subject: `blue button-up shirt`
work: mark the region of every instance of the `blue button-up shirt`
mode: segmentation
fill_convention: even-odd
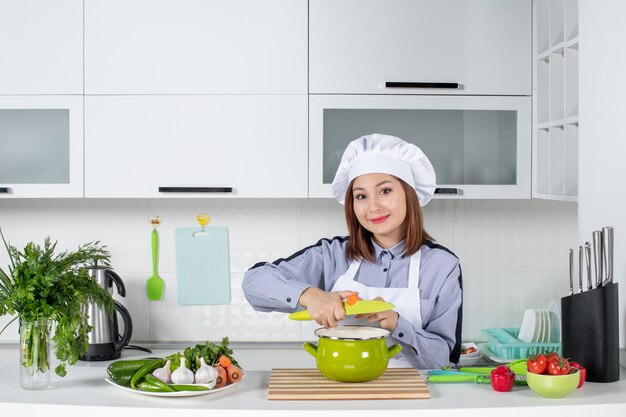
[[[461,270],[458,258],[444,247],[427,241],[421,248],[420,278],[419,282],[422,328],[416,328],[405,318],[400,316],[396,328],[390,336],[403,345],[403,354],[416,369],[430,369],[448,365],[450,353],[457,342],[457,327],[462,299]],[[336,237],[332,239],[323,239],[315,244],[299,251],[285,259],[279,259],[271,263],[258,263],[244,274],[243,292],[253,308],[258,311],[271,311],[292,312],[303,308],[297,303],[304,289],[313,286],[330,292],[339,277],[345,273],[351,263],[344,257],[348,238]],[[363,260],[355,277],[356,281],[371,287],[406,288],[408,284],[409,265],[411,257],[404,255],[404,242],[385,250],[373,241],[375,263]]]

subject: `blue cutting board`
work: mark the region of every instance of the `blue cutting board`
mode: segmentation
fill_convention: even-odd
[[[205,227],[202,233],[200,228],[177,228],[175,232],[176,248],[176,261],[178,305],[197,305],[230,304],[230,296],[229,249],[228,242],[228,229],[224,227]]]

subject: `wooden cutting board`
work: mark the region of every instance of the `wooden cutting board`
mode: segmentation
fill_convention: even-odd
[[[430,399],[430,392],[419,372],[411,368],[388,368],[380,378],[372,381],[357,383],[349,383],[332,381],[326,378],[316,369],[295,368],[297,369],[272,369],[270,377],[268,395],[268,400],[363,400],[386,399]]]

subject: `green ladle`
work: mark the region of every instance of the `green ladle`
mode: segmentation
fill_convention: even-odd
[[[149,300],[156,301],[161,299],[163,294],[163,279],[159,277],[157,272],[158,254],[158,233],[155,226],[152,233],[152,275],[147,281],[147,293]]]

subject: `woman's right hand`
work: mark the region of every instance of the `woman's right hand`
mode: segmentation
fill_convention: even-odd
[[[355,293],[351,291],[343,291],[327,292],[315,287],[309,287],[300,295],[299,304],[307,308],[310,316],[319,324],[327,328],[337,326],[338,322],[345,318],[345,311],[343,307],[342,300]]]

